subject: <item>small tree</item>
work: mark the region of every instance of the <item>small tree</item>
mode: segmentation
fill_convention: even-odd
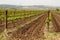
[[[59,9],[55,9],[58,11],[59,11]]]

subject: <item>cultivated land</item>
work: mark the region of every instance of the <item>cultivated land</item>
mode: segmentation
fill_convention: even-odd
[[[60,16],[59,11],[53,10],[50,11],[46,10],[25,10],[11,9],[6,10],[4,9],[0,9],[0,40],[60,40],[60,34],[59,36],[60,30]],[[7,13],[7,14],[6,15],[6,13]]]

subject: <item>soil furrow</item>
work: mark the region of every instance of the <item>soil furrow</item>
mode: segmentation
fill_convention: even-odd
[[[32,31],[35,31],[33,30],[37,27],[38,27],[38,26],[40,22],[38,22],[42,20],[40,19],[45,20],[46,15],[45,14],[43,15],[36,20],[35,20],[29,24],[26,25],[20,29],[19,29],[13,33],[12,34],[11,38],[14,38],[10,40],[12,40],[16,39],[17,40],[21,39],[22,40],[30,40],[30,37],[31,35],[26,36],[25,34],[28,34],[26,33],[28,30],[28,33]],[[42,25],[44,22],[44,21],[40,23],[43,23],[39,25],[43,26]],[[29,31],[30,29],[31,31]],[[37,29],[38,29],[38,28],[37,28]]]
[[[54,27],[54,31],[56,32],[60,32],[60,15],[56,14],[52,14],[52,20]]]

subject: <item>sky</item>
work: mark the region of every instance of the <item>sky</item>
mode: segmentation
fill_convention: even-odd
[[[26,6],[33,5],[42,5],[55,6],[60,6],[60,0],[0,0],[0,4],[4,4],[17,5],[22,5]]]

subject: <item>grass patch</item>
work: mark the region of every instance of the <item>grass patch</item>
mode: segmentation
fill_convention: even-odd
[[[44,40],[51,40],[51,38],[59,38],[60,37],[60,33],[52,32],[54,33],[48,32],[46,34],[46,39]]]
[[[2,34],[0,32],[0,40],[4,39],[3,38]]]

